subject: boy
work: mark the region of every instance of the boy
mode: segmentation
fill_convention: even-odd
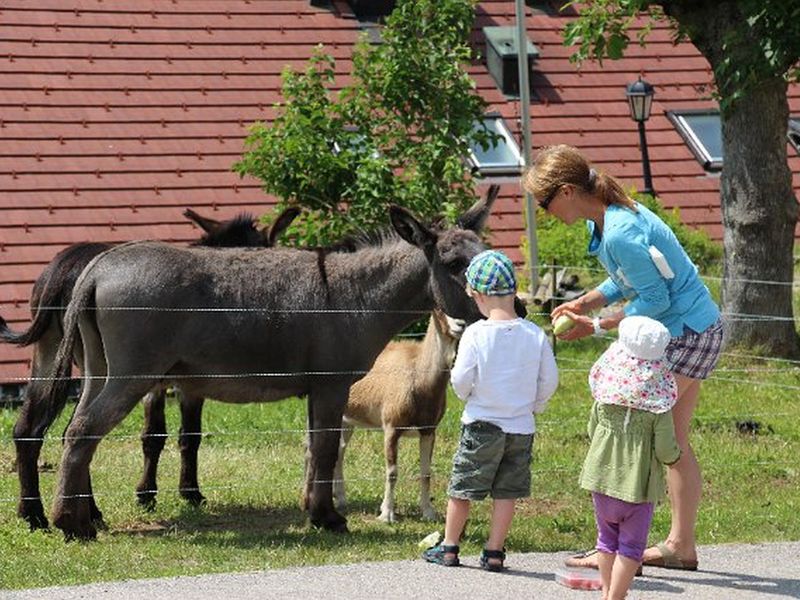
[[[535,429],[534,413],[541,413],[557,387],[558,375],[554,357],[545,333],[535,324],[516,316],[514,305],[516,286],[513,264],[505,255],[488,249],[474,257],[466,272],[467,290],[486,319],[472,324],[463,333],[451,375],[451,382],[457,396],[465,402],[459,447],[455,455],[449,488],[444,541],[422,553],[425,560],[446,566],[459,566],[459,541],[470,510],[470,502],[491,495],[493,502],[490,534],[480,558],[481,567],[490,571],[503,571],[505,556],[504,542],[513,517],[515,499],[530,496],[530,470],[533,436]]]

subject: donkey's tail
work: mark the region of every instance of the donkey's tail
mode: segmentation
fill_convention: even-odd
[[[50,307],[58,305],[63,295],[61,289],[50,289],[56,287],[51,285],[41,286],[39,279],[34,285],[34,291],[31,298],[31,305],[37,307],[33,320],[28,329],[22,332],[16,332],[10,329],[4,319],[0,316],[0,338],[3,342],[16,345],[21,347],[28,346],[40,340],[50,326],[53,316]],[[44,309],[40,307],[48,307]]]
[[[14,331],[9,328],[7,323],[4,318],[0,315],[0,338],[3,342],[23,346],[28,345],[28,334],[30,330],[20,333]]]
[[[95,283],[92,277],[81,277],[78,284],[73,291],[73,295],[64,318],[63,329],[63,337],[58,349],[50,379],[44,393],[45,403],[45,409],[48,415],[54,420],[66,404],[67,391],[70,381],[74,347],[79,336],[78,323],[81,313],[94,304]]]

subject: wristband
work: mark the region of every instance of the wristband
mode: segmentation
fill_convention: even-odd
[[[606,333],[606,330],[601,327],[600,322],[600,317],[594,317],[592,320],[593,330],[594,328],[593,335],[597,337],[601,336]]]

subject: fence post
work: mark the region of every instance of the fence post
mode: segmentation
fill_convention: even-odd
[[[551,261],[551,291],[552,307],[551,312],[560,302],[556,301],[557,289],[557,267],[556,260],[554,257]],[[556,351],[557,339],[555,333],[551,329],[552,345],[554,356],[556,355]]]

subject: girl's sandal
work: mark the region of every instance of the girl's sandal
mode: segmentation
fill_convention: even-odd
[[[422,556],[426,561],[444,566],[455,567],[460,565],[459,554],[459,545],[448,545],[440,544],[423,551]]]
[[[505,549],[501,550],[491,550],[484,548],[480,557],[480,566],[484,569],[493,572],[500,572],[504,570],[504,561],[506,557]]]

